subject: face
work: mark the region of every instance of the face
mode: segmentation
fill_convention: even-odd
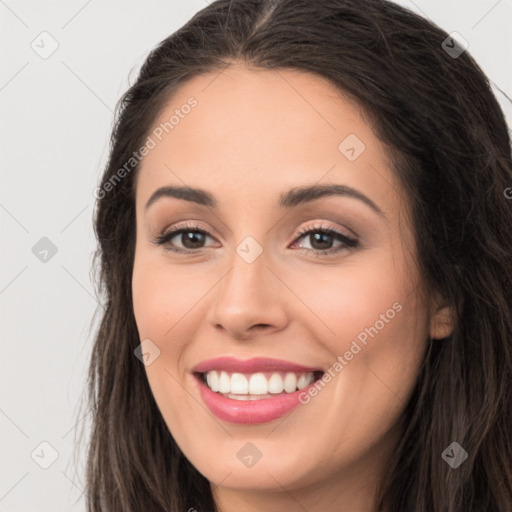
[[[235,64],[223,72],[197,76],[177,91],[155,122],[148,151],[140,166],[136,191],[136,249],[132,284],[134,311],[140,338],[150,355],[145,367],[150,387],[170,432],[188,459],[206,478],[226,489],[253,490],[307,489],[380,471],[398,439],[399,418],[416,380],[429,335],[437,337],[435,312],[424,297],[415,260],[414,239],[407,221],[407,202],[387,160],[384,148],[354,102],[318,76],[287,70],[253,70]],[[189,195],[177,194],[164,187],[184,187]]]

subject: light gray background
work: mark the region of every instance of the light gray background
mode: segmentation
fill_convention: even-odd
[[[86,423],[79,408],[92,340],[93,314],[97,305],[90,276],[91,258],[95,248],[92,220],[95,188],[106,158],[114,106],[150,49],[206,5],[205,0],[131,1],[111,0],[23,2],[14,0],[0,0],[0,33],[2,53],[0,80],[0,108],[2,151],[0,202],[0,239],[2,243],[2,262],[0,269],[1,353],[0,382],[0,428],[1,435],[0,512],[85,510],[83,478],[84,449],[78,450],[78,462],[72,458],[76,432]],[[511,126],[512,106],[505,94],[512,98],[512,0],[415,0],[401,0],[401,4],[433,20],[448,32],[457,31],[469,44],[469,51],[498,88],[496,94]],[[44,263],[31,250],[42,237],[50,238],[58,252]],[[58,49],[45,60],[30,45],[49,48],[52,40],[39,34],[45,30],[58,42]],[[52,450],[41,442],[48,442],[59,455],[46,470],[38,465],[51,462]]]

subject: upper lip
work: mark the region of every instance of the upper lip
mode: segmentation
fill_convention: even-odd
[[[310,367],[283,360],[263,357],[259,357],[243,360],[228,356],[213,358],[201,362],[194,367],[192,371],[198,373],[204,373],[213,370],[217,370],[229,372],[250,373],[274,371],[293,372],[307,372],[324,371],[319,367]]]

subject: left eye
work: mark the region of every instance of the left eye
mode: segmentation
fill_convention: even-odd
[[[299,247],[308,251],[313,251],[318,254],[324,254],[337,252],[345,248],[354,247],[358,246],[358,241],[355,239],[337,231],[337,230],[330,228],[320,228],[303,230],[297,240],[299,240],[304,238],[309,241],[310,248],[301,246]],[[332,247],[335,240],[338,240],[340,243],[338,247]]]

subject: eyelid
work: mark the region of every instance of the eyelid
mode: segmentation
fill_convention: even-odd
[[[327,224],[323,224],[323,221],[317,221],[317,223],[300,228],[296,233],[295,238],[300,237],[315,231],[315,230],[332,232],[349,239],[358,239],[359,237],[351,230],[346,227],[344,232],[344,230],[334,226]]]
[[[158,235],[163,237],[181,230],[200,231],[209,234],[208,229],[204,228],[196,221],[192,220],[193,221],[187,221],[179,222],[175,225],[173,225],[171,229],[166,228],[162,231],[161,235]]]

